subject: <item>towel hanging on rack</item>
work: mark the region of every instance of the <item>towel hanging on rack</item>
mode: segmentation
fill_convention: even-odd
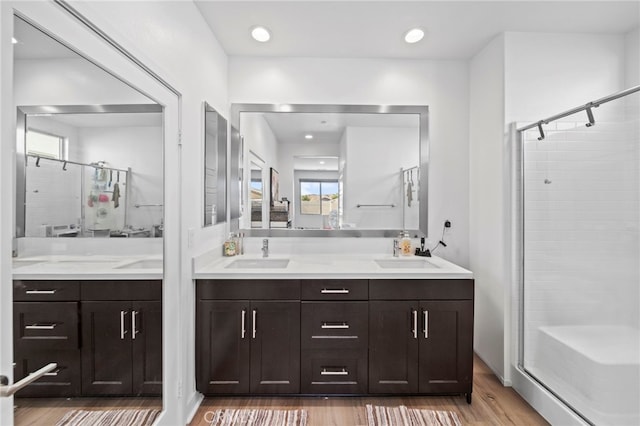
[[[119,206],[119,201],[120,195],[119,184],[116,182],[114,185],[113,189],[112,200],[114,203],[114,208],[118,208]]]
[[[413,190],[412,187],[412,182],[410,181],[408,182],[407,183],[407,203],[408,207],[411,207]]]

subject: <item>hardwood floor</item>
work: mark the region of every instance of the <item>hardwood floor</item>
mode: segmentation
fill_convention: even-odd
[[[206,418],[210,419],[212,411],[222,408],[244,408],[307,409],[309,426],[347,426],[366,425],[365,404],[392,406],[404,405],[410,408],[449,410],[457,413],[463,425],[519,425],[548,425],[548,423],[511,388],[504,387],[493,373],[478,357],[474,357],[474,381],[473,400],[470,406],[463,396],[367,397],[211,397],[204,400],[189,426],[207,426]]]
[[[194,417],[189,426],[208,426],[205,419],[211,416],[206,414],[220,408],[245,408],[304,409],[308,411],[308,426],[347,426],[366,425],[365,404],[393,406],[404,405],[410,408],[449,410],[457,413],[463,425],[547,425],[548,423],[535,411],[512,389],[503,387],[497,378],[479,358],[474,357],[474,379],[473,402],[469,406],[463,396],[403,397],[224,397],[206,398]],[[158,408],[163,404],[160,398],[74,398],[68,399],[16,398],[15,425],[20,426],[41,426],[54,425],[67,411],[75,409],[113,409]]]

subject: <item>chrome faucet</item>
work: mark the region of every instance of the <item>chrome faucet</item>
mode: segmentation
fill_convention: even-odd
[[[399,244],[399,240],[395,238],[393,240],[393,257],[399,257],[399,253],[400,249]]]
[[[263,239],[262,244],[262,249],[261,249],[263,253],[262,257],[265,258],[269,256],[269,243],[268,239]]]

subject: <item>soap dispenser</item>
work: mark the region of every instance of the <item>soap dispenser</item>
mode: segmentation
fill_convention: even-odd
[[[413,254],[412,251],[412,244],[411,240],[407,231],[402,231],[400,239],[400,251],[401,255],[405,256],[409,256]]]
[[[230,233],[229,236],[223,245],[223,256],[235,256],[237,253],[237,243],[235,237],[233,233]]]

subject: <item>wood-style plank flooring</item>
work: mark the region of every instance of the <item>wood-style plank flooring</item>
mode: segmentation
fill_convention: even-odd
[[[305,409],[308,413],[308,426],[347,426],[366,425],[365,404],[392,406],[405,405],[410,408],[434,409],[456,411],[463,425],[547,425],[548,423],[535,411],[512,389],[503,387],[497,378],[479,358],[474,358],[474,378],[473,401],[469,406],[463,396],[397,397],[224,397],[206,398],[198,410],[189,426],[208,426],[206,419],[211,417],[208,413],[220,408],[246,408]],[[75,409],[113,409],[158,408],[163,404],[160,398],[73,398],[69,399],[17,398],[15,416],[17,426],[41,426],[54,425],[67,411]]]
[[[493,373],[479,358],[474,357],[474,379],[473,400],[471,405],[467,404],[464,396],[395,397],[211,397],[205,399],[189,426],[208,426],[206,419],[211,419],[211,414],[214,410],[222,408],[240,408],[305,409],[308,413],[308,426],[347,426],[366,425],[365,404],[392,406],[404,405],[410,408],[449,410],[457,413],[463,425],[548,425],[548,423],[511,388],[504,387]]]

